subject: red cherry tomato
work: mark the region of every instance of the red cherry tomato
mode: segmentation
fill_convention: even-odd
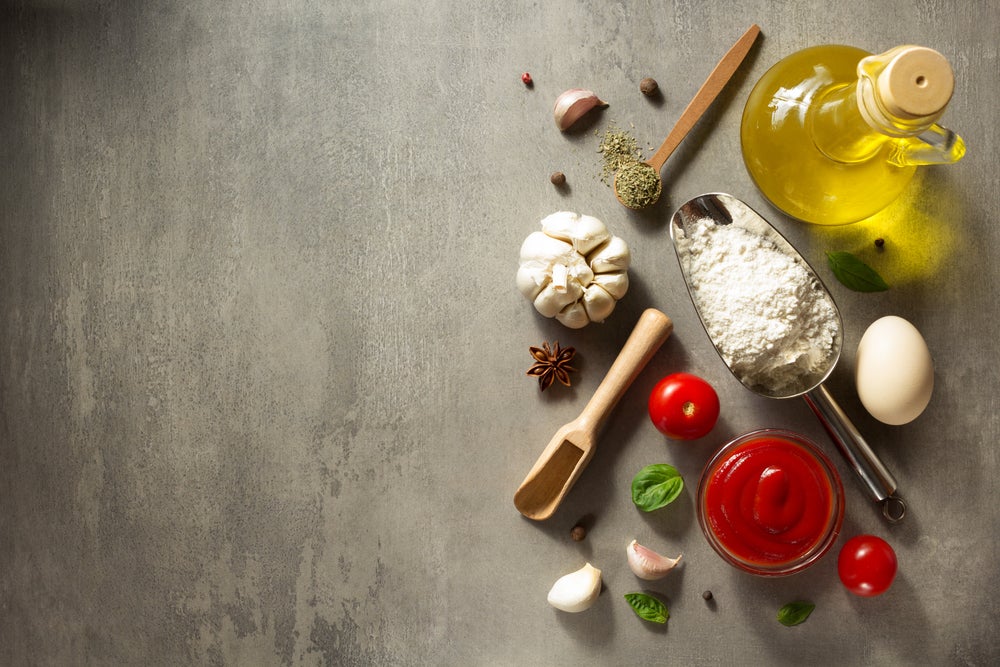
[[[859,535],[848,540],[841,549],[838,559],[838,573],[843,584],[851,592],[859,596],[870,597],[880,595],[890,588],[897,571],[897,559],[893,549],[884,539],[870,535]]]
[[[650,395],[648,405],[650,418],[657,429],[672,439],[691,440],[705,436],[712,430],[719,416],[720,406],[718,397],[712,386],[702,378],[686,373],[675,373],[665,377],[655,386]]]

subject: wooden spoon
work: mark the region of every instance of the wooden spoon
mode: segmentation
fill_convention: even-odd
[[[647,309],[643,313],[615,361],[581,414],[556,432],[514,495],[514,504],[523,515],[533,520],[542,520],[551,516],[580,475],[594,454],[598,434],[606,419],[636,377],[671,333],[673,326],[669,317],[656,309]]]
[[[645,164],[652,167],[658,180],[663,166],[667,160],[716,98],[742,63],[760,32],[759,25],[753,24],[725,55],[716,66],[683,112],[673,128],[657,151]],[[615,194],[621,204],[635,211],[653,205],[659,197],[663,186],[659,184],[647,203],[641,206],[628,203],[619,192],[618,173],[614,181]]]

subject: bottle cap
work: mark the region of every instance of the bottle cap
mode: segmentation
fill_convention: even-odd
[[[933,49],[917,46],[905,46],[894,49],[895,53],[885,68],[877,77],[876,90],[882,108],[891,115],[907,120],[939,116],[950,101],[954,88],[954,76],[951,66],[945,57]]]

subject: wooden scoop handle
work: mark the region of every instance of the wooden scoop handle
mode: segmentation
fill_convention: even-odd
[[[596,436],[607,418],[632,383],[671,333],[673,328],[672,322],[668,316],[652,307],[644,311],[612,366],[577,420],[579,426],[588,430]]]
[[[719,62],[688,105],[663,143],[648,162],[659,173],[667,160],[726,85],[745,58],[760,32],[758,24],[753,24],[725,55]]]

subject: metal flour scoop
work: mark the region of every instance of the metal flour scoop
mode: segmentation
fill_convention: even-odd
[[[896,480],[877,456],[823,384],[832,372],[840,356],[843,341],[841,316],[830,294],[816,273],[787,240],[761,216],[739,199],[726,194],[713,193],[699,196],[683,204],[671,218],[670,233],[687,289],[705,330],[723,361],[744,386],[762,396],[781,399],[802,396],[819,419],[845,459],[855,472],[872,498],[881,506],[883,516],[890,522],[900,521],[906,513],[905,503],[897,494]],[[830,333],[825,349],[806,349],[807,363],[803,363],[803,339],[790,340],[778,336],[761,357],[769,361],[768,371],[755,375],[744,368],[736,369],[737,357],[721,333],[731,331],[734,323],[724,314],[726,306],[739,307],[737,300],[711,304],[706,301],[711,295],[699,293],[699,281],[705,277],[697,272],[692,251],[703,252],[714,237],[712,225],[740,227],[754,237],[763,237],[764,252],[780,253],[800,266],[806,278],[804,289],[813,291],[804,295],[821,307],[817,311],[828,315],[817,324]],[[755,293],[756,285],[772,283],[771,276],[756,275],[746,280],[733,280],[732,293],[755,299],[754,306],[770,299],[768,292]],[[787,322],[773,322],[775,331],[786,329]]]

